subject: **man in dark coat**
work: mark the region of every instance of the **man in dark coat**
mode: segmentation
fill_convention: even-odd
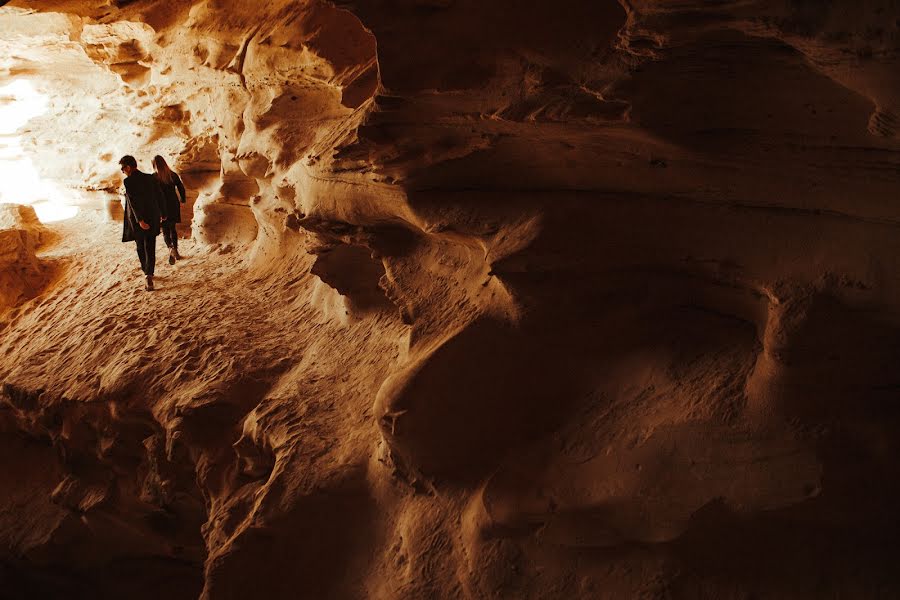
[[[126,175],[124,182],[126,190],[126,203],[122,242],[135,241],[142,269],[146,276],[147,291],[153,290],[153,279],[155,267],[155,254],[156,238],[159,234],[161,217],[165,216],[162,210],[164,203],[162,191],[155,177],[138,170],[134,156],[126,155],[119,160],[122,172]]]

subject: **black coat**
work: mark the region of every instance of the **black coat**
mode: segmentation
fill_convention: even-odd
[[[123,242],[129,242],[141,237],[159,235],[160,227],[161,208],[164,201],[163,193],[155,177],[151,175],[135,170],[131,175],[125,178],[126,198],[125,217],[123,223]],[[138,225],[141,220],[150,225],[150,229],[145,230]]]
[[[181,223],[180,204],[186,203],[186,193],[185,188],[179,176],[173,172],[171,185],[163,182],[159,182],[164,195],[163,214],[170,221],[176,223]]]

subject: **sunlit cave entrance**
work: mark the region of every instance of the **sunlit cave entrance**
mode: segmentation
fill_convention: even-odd
[[[69,219],[78,213],[77,198],[74,190],[66,189],[50,180],[42,178],[23,142],[21,132],[33,118],[40,117],[48,111],[48,97],[36,91],[28,80],[19,79],[0,87],[0,203],[32,205],[41,222],[46,223]]]
[[[102,62],[108,45],[118,43],[116,26],[84,25],[80,21],[61,14],[42,14],[23,9],[0,7],[0,202],[32,206],[42,224],[66,221],[79,215],[104,217],[109,201],[117,197],[122,180],[116,162],[121,155],[134,152],[133,148],[151,135],[141,123],[147,123],[145,112],[153,108],[139,103],[137,93],[113,67]],[[161,141],[159,151],[165,151],[165,142]]]
[[[9,319],[36,310],[34,300],[57,288],[77,296],[85,289],[79,282],[119,268],[119,256],[132,259],[126,266],[136,264],[132,248],[120,245],[122,180],[118,159],[125,154],[138,155],[142,170],[152,172],[148,152],[177,156],[171,137],[150,127],[160,104],[148,100],[137,79],[148,71],[137,58],[120,50],[140,48],[148,27],[130,23],[96,24],[68,15],[5,7],[0,8],[0,343],[11,341]],[[0,528],[17,533],[5,535],[0,554],[0,598],[195,598],[200,594],[205,549],[200,528],[208,515],[190,463],[180,463],[175,471],[161,473],[156,467],[163,432],[145,409],[118,408],[114,416],[107,398],[81,413],[82,393],[45,428],[22,426],[36,397],[9,384],[8,371],[2,369],[0,422],[0,504],[42,515],[32,520],[0,510]],[[54,342],[52,354],[64,355],[70,340],[79,340],[79,358],[63,359],[56,370],[89,360],[102,333],[81,321]],[[53,304],[34,318],[43,324],[27,330],[26,344],[62,329],[53,317],[68,310]],[[106,248],[105,264],[88,276],[78,255],[97,253]],[[47,533],[49,551],[34,551],[35,541]],[[20,355],[5,366],[29,363]],[[94,366],[81,367],[100,381]],[[73,379],[70,371],[58,379]],[[112,473],[130,473],[118,479]],[[109,452],[97,451],[104,443]]]

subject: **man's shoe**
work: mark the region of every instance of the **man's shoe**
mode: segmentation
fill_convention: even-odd
[[[183,258],[179,253],[176,247],[174,250],[174,256],[176,260],[180,260]]]
[[[169,253],[169,257],[168,261],[170,265],[174,265],[176,260],[176,251],[172,250],[171,249]]]
[[[149,291],[153,291],[154,289],[153,280],[153,276],[148,275],[146,278],[146,290]]]

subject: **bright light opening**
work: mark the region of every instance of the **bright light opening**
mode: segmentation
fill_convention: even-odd
[[[39,218],[44,223],[58,221],[74,217],[78,212],[78,207],[74,205],[75,191],[65,189],[54,183],[41,178],[31,159],[26,153],[18,133],[30,120],[47,113],[49,103],[47,96],[38,92],[29,81],[19,79],[0,88],[0,202],[31,205]]]

